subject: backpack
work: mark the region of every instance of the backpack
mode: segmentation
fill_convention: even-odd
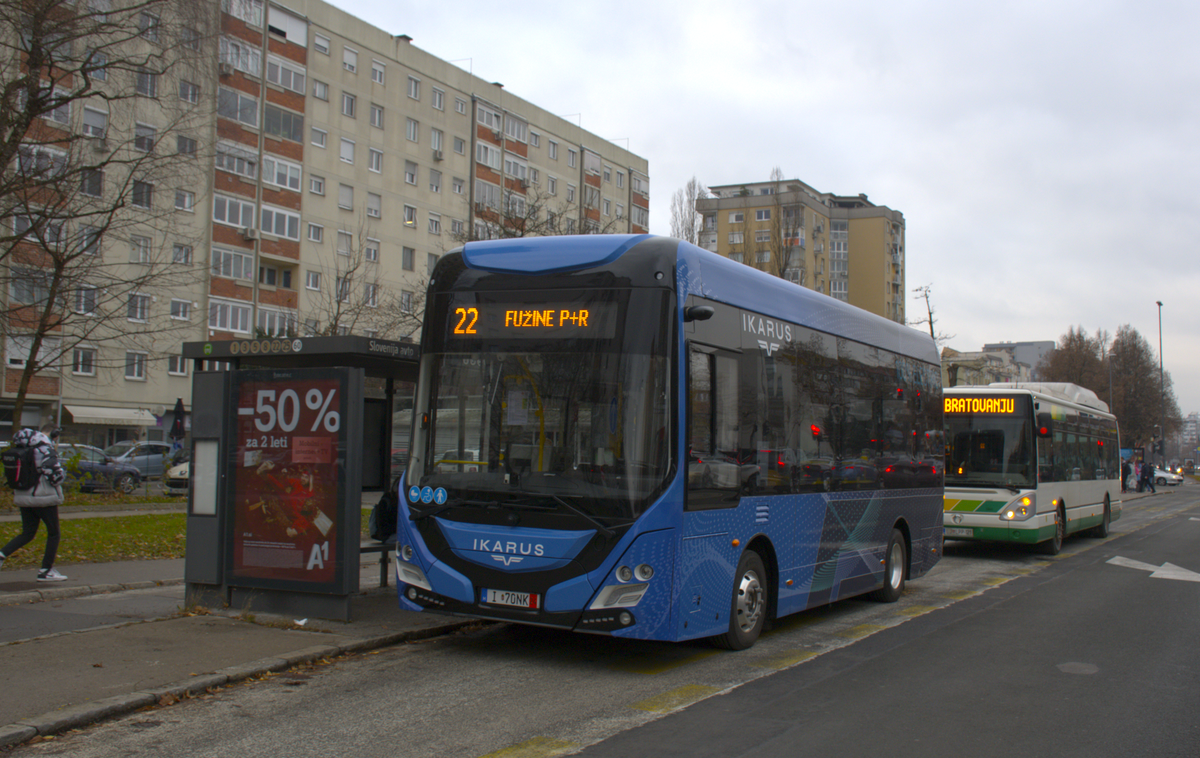
[[[36,459],[36,448],[32,446],[16,446],[10,445],[0,452],[0,461],[3,465],[7,485],[14,490],[30,490],[37,484],[41,476]]]

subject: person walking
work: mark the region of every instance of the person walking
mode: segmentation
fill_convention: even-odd
[[[1141,465],[1141,490],[1157,494],[1154,484],[1154,468],[1149,462],[1143,461]]]
[[[1131,474],[1131,467],[1129,461],[1126,459],[1122,459],[1121,470],[1121,489],[1122,493],[1126,493],[1128,490],[1128,480]]]
[[[34,538],[41,523],[45,523],[47,535],[41,568],[37,576],[38,582],[59,582],[69,579],[53,567],[60,539],[58,507],[64,502],[64,495],[61,485],[65,478],[65,472],[59,462],[56,450],[56,442],[59,431],[55,426],[45,428],[50,434],[30,428],[23,429],[14,436],[12,443],[14,447],[27,446],[34,449],[34,458],[38,476],[31,488],[14,490],[14,502],[21,510],[23,531],[7,543],[0,551],[0,568],[7,558]]]

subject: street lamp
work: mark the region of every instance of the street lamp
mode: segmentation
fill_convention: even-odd
[[[1159,332],[1160,383],[1160,407],[1161,429],[1161,437],[1163,448],[1161,463],[1165,464],[1165,389],[1163,365],[1162,338],[1162,319],[1161,310],[1163,305],[1162,301],[1156,301],[1158,308]]]

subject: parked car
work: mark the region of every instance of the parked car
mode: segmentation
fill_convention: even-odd
[[[1155,467],[1153,471],[1154,481],[1157,486],[1170,485],[1177,485],[1181,484],[1183,480],[1182,476],[1171,471]]]
[[[138,469],[132,465],[115,459],[99,448],[84,444],[60,443],[57,447],[57,453],[70,482],[78,482],[81,491],[89,492],[99,489],[111,489],[128,494],[134,491],[140,483],[142,478]]]
[[[130,464],[137,468],[142,478],[158,478],[163,476],[166,461],[172,453],[172,446],[169,442],[151,441],[136,441],[126,440],[112,445],[105,449],[105,453],[119,461]]]
[[[185,461],[169,468],[165,475],[163,480],[164,488],[168,494],[186,494],[188,490],[190,477],[190,461]]]

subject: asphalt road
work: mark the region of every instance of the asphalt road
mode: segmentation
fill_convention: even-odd
[[[702,644],[641,643],[499,624],[291,672],[21,748],[21,754],[83,758],[144,753],[178,756],[460,756],[854,756],[1169,755],[1200,755],[1200,690],[1194,686],[1200,660],[1194,632],[1200,611],[1200,567],[1200,485],[1191,484],[1128,504],[1110,539],[1072,538],[1059,556],[1049,558],[1028,550],[949,542],[944,560],[893,605],[855,599],[785,619],[748,651],[729,654]]]

